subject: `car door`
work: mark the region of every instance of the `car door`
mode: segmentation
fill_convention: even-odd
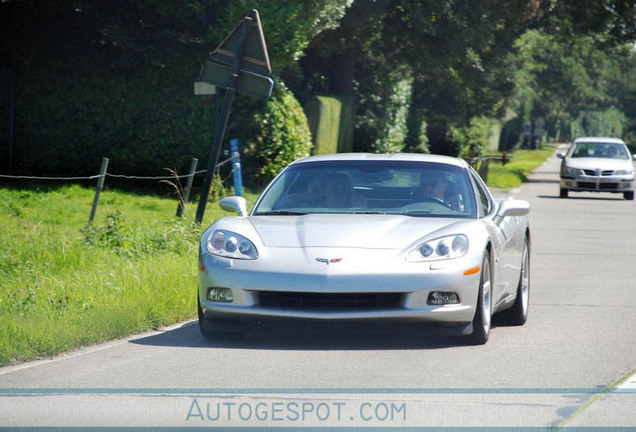
[[[518,220],[516,216],[507,217],[502,220],[495,220],[495,215],[497,211],[497,204],[492,197],[488,189],[479,176],[473,172],[472,174],[479,200],[478,204],[482,205],[484,223],[487,225],[493,239],[493,261],[491,264],[494,270],[493,299],[493,313],[499,304],[514,294],[520,269],[521,256],[519,250],[519,242],[517,230]]]

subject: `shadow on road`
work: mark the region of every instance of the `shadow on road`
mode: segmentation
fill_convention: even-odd
[[[220,339],[216,341],[210,341],[203,338],[196,322],[189,322],[178,328],[161,333],[129,341],[138,345],[201,348],[253,349],[268,350],[394,350],[439,349],[462,345],[462,340],[437,334],[432,330],[425,330],[402,326],[386,326],[383,331],[374,330],[366,332],[357,330],[339,329],[329,332],[321,328],[313,328],[309,326],[301,330],[297,329],[280,330],[263,328],[251,329],[241,337],[232,339]]]
[[[569,200],[574,200],[597,201],[624,201],[624,197],[606,197],[584,196],[570,196],[567,198],[560,198],[559,195],[538,195],[537,198],[546,199],[554,199],[566,201]]]
[[[536,178],[534,179],[530,178],[525,180],[525,183],[532,183],[551,184],[558,184],[561,182],[557,179],[542,179]]]

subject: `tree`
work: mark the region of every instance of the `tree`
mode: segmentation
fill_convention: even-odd
[[[565,41],[574,37],[586,36],[591,37],[603,47],[608,47],[632,43],[636,40],[636,3],[632,0],[590,0],[568,1],[548,1],[542,0],[537,14],[542,18],[537,22],[541,30],[557,35]]]
[[[545,118],[549,127],[548,133],[558,140],[561,134],[571,135],[570,124],[575,121],[579,125],[577,134],[607,134],[625,121],[616,112],[616,105],[620,104],[621,94],[631,86],[623,77],[626,54],[623,50],[602,50],[597,47],[594,38],[587,36],[575,37],[566,42],[560,37],[535,31],[529,31],[516,42],[517,58],[517,80],[522,97],[533,101],[532,116]],[[611,126],[608,122],[613,122],[615,126]]]
[[[421,135],[419,129],[426,119],[428,137],[432,153],[459,154],[459,143],[452,141],[451,126],[468,126],[474,116],[502,114],[506,97],[513,92],[514,86],[510,66],[509,52],[513,42],[529,20],[534,18],[533,2],[497,0],[485,2],[475,2],[467,0],[456,0],[444,2],[400,0],[390,0],[388,8],[389,12],[383,22],[383,30],[385,49],[411,66],[414,76],[409,118],[409,137],[407,143],[407,151],[418,147],[417,137]]]

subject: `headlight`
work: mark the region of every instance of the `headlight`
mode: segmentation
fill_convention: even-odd
[[[577,168],[573,168],[565,166],[564,166],[562,170],[562,173],[567,174],[577,175],[581,175],[583,174],[583,170]]]
[[[230,231],[220,230],[215,230],[208,238],[206,250],[211,254],[226,257],[240,259],[252,260],[258,258],[258,253],[256,248],[253,243],[246,238],[240,235]]]
[[[452,235],[439,238],[422,243],[408,253],[407,257],[407,261],[415,262],[441,260],[458,258],[464,256],[468,252],[469,246],[468,238],[461,233],[460,235]]]
[[[633,174],[633,170],[621,169],[623,170],[616,170],[614,173],[614,175],[631,175]]]

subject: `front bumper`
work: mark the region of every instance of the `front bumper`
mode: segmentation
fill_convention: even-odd
[[[397,262],[381,267],[372,263],[366,265],[366,271],[350,271],[356,265],[344,266],[319,264],[315,266],[290,265],[284,268],[259,269],[255,262],[227,259],[204,254],[199,279],[199,297],[204,317],[211,320],[274,321],[290,319],[320,322],[357,322],[370,321],[432,323],[449,326],[470,324],[474,316],[480,280],[480,272],[464,276],[464,271],[481,265],[481,257],[465,257],[455,260],[421,263]],[[460,304],[427,305],[430,292],[455,292],[459,296]],[[228,288],[232,290],[233,301],[229,303],[210,301],[207,297],[208,290],[214,287]],[[282,248],[279,252],[278,262],[293,262],[294,256],[285,256],[299,253]],[[299,271],[290,272],[285,269],[310,267],[304,273]]]
[[[577,175],[564,175],[562,174],[560,178],[560,185],[561,189],[566,189],[572,191],[604,192],[619,193],[634,191],[634,176],[599,176]]]

